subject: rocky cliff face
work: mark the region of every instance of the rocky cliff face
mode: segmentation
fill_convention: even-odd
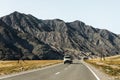
[[[29,59],[62,59],[64,52],[71,52],[71,55],[75,55],[78,56],[82,50],[82,52],[90,52],[92,56],[93,55],[99,56],[102,53],[107,56],[112,55],[119,54],[120,52],[120,37],[117,35],[107,30],[103,30],[94,28],[91,26],[89,26],[84,23],[80,21],[76,21],[67,23],[59,19],[49,20],[42,20],[38,19],[31,15],[27,15],[22,13],[16,12],[15,12],[8,15],[0,18],[0,45],[1,43],[0,50],[1,50],[0,55],[1,56],[0,59],[18,59],[22,58]]]

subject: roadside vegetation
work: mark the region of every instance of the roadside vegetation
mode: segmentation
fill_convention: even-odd
[[[104,59],[103,60],[100,58],[93,59],[87,60],[85,61],[87,62],[102,70],[106,73],[117,78],[120,78],[120,55],[116,55],[118,56],[107,57]]]
[[[4,75],[12,73],[15,73],[23,71],[27,71],[28,70],[40,68],[52,65],[57,64],[63,62],[60,60],[27,60],[23,61],[19,61],[19,64],[18,61],[0,61],[0,75]]]

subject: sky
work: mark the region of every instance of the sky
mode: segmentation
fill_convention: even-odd
[[[88,25],[90,25],[96,28],[105,29],[106,29],[114,33],[119,34],[120,34],[120,0],[1,0],[0,3],[0,17],[7,15],[15,11],[22,12],[20,13],[30,14],[38,18],[39,19],[44,19],[42,20],[49,19],[54,19],[58,18],[64,20],[66,22],[71,22],[77,20],[81,21]]]

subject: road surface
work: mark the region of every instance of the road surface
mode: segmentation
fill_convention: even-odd
[[[1,80],[97,80],[96,78],[90,70],[83,64],[79,61],[77,61],[72,64],[62,64],[52,67],[44,69],[43,69],[36,71],[28,73],[26,73],[10,77],[2,79],[0,79]]]

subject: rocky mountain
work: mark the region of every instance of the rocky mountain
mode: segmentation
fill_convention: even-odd
[[[59,19],[49,20],[44,20],[38,19],[33,16],[29,14],[27,15],[22,13],[16,12],[14,12],[10,14],[0,18],[0,59],[22,59],[20,58],[28,59],[62,59],[63,57],[63,55],[68,53],[74,56],[85,55],[88,53],[90,53],[90,55],[100,56],[102,54],[106,56],[119,54],[120,52],[120,37],[117,35],[107,30],[98,29],[88,25],[80,21],[68,22],[63,22],[65,21]]]
[[[118,36],[120,37],[120,33]]]

